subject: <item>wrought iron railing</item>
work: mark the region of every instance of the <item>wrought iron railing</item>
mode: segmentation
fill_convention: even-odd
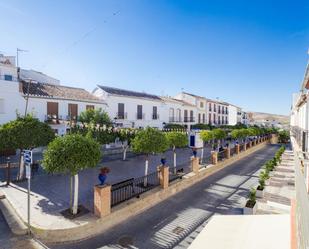
[[[111,190],[111,206],[114,206],[132,198],[137,197],[138,197],[143,193],[148,191],[160,185],[159,178],[159,172],[154,172],[152,173],[141,177],[128,179],[126,180],[112,185]]]

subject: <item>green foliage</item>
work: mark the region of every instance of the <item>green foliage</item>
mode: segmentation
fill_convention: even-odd
[[[184,125],[169,123],[167,124],[165,124],[164,129],[186,129]]]
[[[195,124],[191,126],[191,129],[195,129],[206,130],[211,130],[215,127],[213,126],[208,124],[198,123],[200,124]]]
[[[68,173],[72,176],[78,174],[79,171],[90,167],[95,167],[99,163],[101,156],[100,147],[98,143],[91,138],[87,136],[83,136],[78,134],[69,134],[62,137],[58,137],[49,144],[47,149],[44,153],[43,158],[42,165],[45,170],[50,173]]]
[[[279,131],[278,135],[279,143],[288,143],[289,139],[290,139],[290,135],[288,131],[286,130],[281,130],[283,131]]]
[[[108,144],[114,142],[117,136],[117,135],[116,131],[115,133],[112,127],[106,128],[106,129],[101,127],[99,128],[92,126],[87,127],[83,126],[74,126],[73,128],[72,126],[70,133],[73,134],[79,134],[85,136],[88,134],[88,137],[91,133],[92,138],[101,144]]]
[[[257,133],[257,129],[253,127],[247,129],[248,135],[249,136],[254,136],[259,135]]]
[[[174,148],[179,148],[186,147],[188,144],[188,138],[186,134],[181,132],[168,132],[166,133],[165,133],[169,146],[169,147]]]
[[[212,140],[213,138],[214,140],[214,136],[213,131],[205,130],[204,130],[200,132],[200,136],[201,138],[204,142],[208,142]]]
[[[0,150],[13,149],[29,149],[41,146],[46,146],[49,142],[53,140],[55,136],[54,132],[48,124],[41,122],[37,119],[31,116],[30,114],[25,117],[19,117],[15,120],[2,125],[0,128]]]
[[[80,114],[78,118],[79,121],[84,124],[92,124],[101,126],[106,125],[106,126],[110,126],[112,123],[107,113],[100,108],[98,109],[89,109],[82,112]]]
[[[248,198],[251,203],[255,203],[256,201],[256,189],[252,188],[249,193],[248,196]]]
[[[226,136],[226,132],[224,130],[217,128],[215,129],[212,130],[212,131],[214,139],[220,140],[218,139],[224,139]]]
[[[134,152],[137,153],[143,153],[148,155],[152,153],[162,153],[164,152],[168,149],[169,145],[166,137],[165,134],[161,131],[153,128],[147,127],[147,128],[138,132],[135,137],[132,141],[132,147]]]
[[[127,141],[128,145],[130,145],[135,136],[137,132],[137,130],[132,128],[122,128],[118,130],[117,129],[116,135],[119,139],[119,140],[123,142]]]

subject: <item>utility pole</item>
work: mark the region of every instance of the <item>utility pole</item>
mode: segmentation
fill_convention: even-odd
[[[17,48],[16,53],[17,57],[16,55],[16,63],[17,61],[16,65],[17,63],[17,69],[19,66],[19,52],[30,52],[27,50],[25,50]]]
[[[25,118],[27,114],[28,104],[29,97],[30,85],[32,82],[32,81],[30,78],[27,85],[27,94],[26,101],[25,112],[24,116]]]

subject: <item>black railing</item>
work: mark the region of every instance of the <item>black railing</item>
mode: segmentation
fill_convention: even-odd
[[[153,173],[146,175],[148,176],[144,176],[137,178],[132,178],[112,185],[111,190],[111,206],[114,206],[132,198],[137,197],[138,197],[143,193],[148,191],[160,185],[159,178],[159,172],[155,172]]]
[[[218,152],[218,161],[222,161],[225,157],[225,150],[221,150],[223,151]]]
[[[194,117],[184,117],[184,122],[195,122],[195,121]]]
[[[183,175],[184,175],[186,170],[185,169],[182,165],[179,165],[175,167],[169,167],[169,182],[176,181],[174,180],[181,179]]]
[[[145,118],[145,113],[136,113],[136,119],[139,120],[144,120]]]
[[[159,118],[159,114],[152,114],[152,119],[154,120],[158,120]]]
[[[127,119],[127,113],[125,112],[120,112],[116,113],[116,119],[118,119],[122,120]]]

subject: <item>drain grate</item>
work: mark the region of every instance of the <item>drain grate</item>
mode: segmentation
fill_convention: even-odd
[[[125,236],[121,237],[118,241],[118,244],[123,247],[128,248],[128,247],[133,245],[133,238],[129,236]]]
[[[185,229],[182,227],[178,226],[172,230],[172,232],[178,235],[180,235]]]

